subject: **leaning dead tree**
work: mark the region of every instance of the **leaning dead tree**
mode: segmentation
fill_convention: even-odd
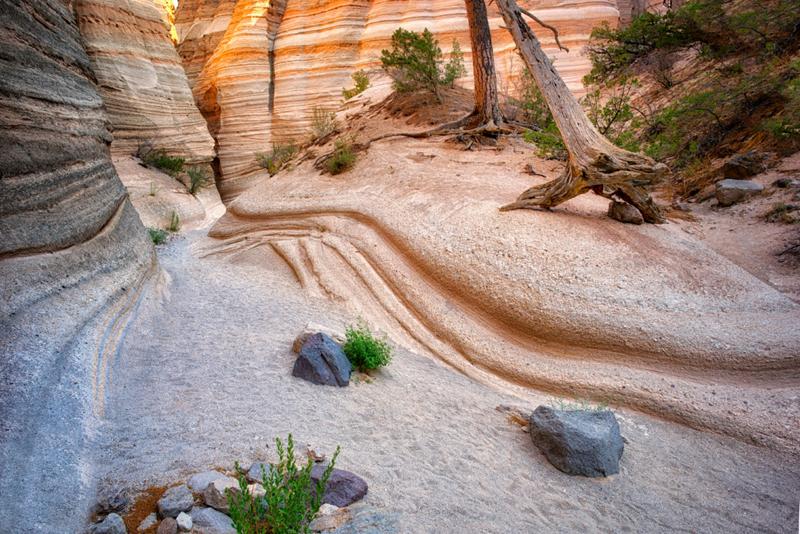
[[[615,197],[634,206],[642,213],[644,220],[650,223],[663,223],[664,218],[649,193],[648,187],[660,183],[668,172],[668,167],[642,154],[633,153],[615,146],[597,130],[583,111],[578,101],[573,95],[542,50],[537,38],[522,17],[522,12],[514,0],[496,0],[507,28],[511,34],[522,57],[551,111],[568,153],[568,162],[564,173],[557,179],[542,185],[532,187],[521,194],[517,201],[499,208],[503,211],[529,207],[551,208],[581,194],[592,191],[607,198]]]

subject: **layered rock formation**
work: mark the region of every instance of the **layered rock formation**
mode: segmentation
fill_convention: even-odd
[[[164,6],[170,2],[147,0],[76,0],[73,6],[85,47],[97,78],[97,84],[114,128],[114,140],[111,146],[113,155],[127,155],[135,153],[140,142],[148,140],[157,148],[165,148],[170,155],[182,157],[189,162],[210,162],[215,156],[214,141],[210,136],[205,122],[195,106],[185,73],[170,36],[170,16]]]
[[[359,69],[373,70],[372,84],[389,84],[390,80],[380,75],[380,50],[389,47],[391,34],[399,27],[417,31],[428,28],[436,35],[446,55],[454,38],[458,40],[464,53],[466,68],[471,69],[469,37],[464,0],[446,0],[409,3],[396,0],[364,1],[252,0],[190,0],[179,4],[175,25],[181,42],[179,48],[195,98],[218,143],[221,168],[220,191],[225,201],[229,201],[261,178],[253,157],[253,151],[269,149],[272,142],[307,137],[313,107],[335,108],[341,100],[341,89],[352,85],[351,74]],[[550,30],[539,31],[548,54],[556,58],[556,66],[573,90],[581,90],[581,79],[588,69],[588,60],[579,54],[593,27],[604,21],[618,22],[620,13],[615,1],[586,2],[582,0],[547,1],[529,0],[520,4],[535,11],[540,18],[558,28],[562,44],[571,49],[570,54],[557,50]],[[501,18],[490,9],[490,21],[498,69],[503,86],[513,91],[513,84],[522,66],[515,57],[513,41],[501,25]],[[471,88],[471,73],[461,84]]]
[[[93,471],[86,451],[98,424],[94,413],[101,413],[116,343],[136,306],[140,288],[157,265],[152,245],[115,172],[109,156],[110,124],[67,0],[44,0],[34,3],[19,1],[4,2],[0,8],[0,141],[0,293],[0,483],[0,532],[81,532],[87,515]]]

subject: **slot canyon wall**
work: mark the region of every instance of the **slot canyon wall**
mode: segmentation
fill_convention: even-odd
[[[63,532],[83,531],[88,512],[85,505],[93,495],[92,465],[87,452],[100,424],[95,414],[100,415],[116,342],[135,309],[141,288],[157,268],[153,246],[132,205],[110,159],[111,126],[68,1],[64,0],[5,0],[0,3],[0,157],[0,423],[0,488],[0,532],[52,532],[56,523]]]
[[[307,138],[313,107],[339,108],[342,88],[352,86],[351,74],[360,68],[370,72],[373,85],[389,85],[390,79],[380,76],[380,50],[389,47],[391,35],[399,26],[419,32],[428,27],[436,36],[447,57],[453,38],[459,40],[470,75],[459,82],[466,87],[472,87],[470,45],[464,0],[413,1],[388,0],[322,1],[295,0],[182,0],[174,19],[179,41],[178,49],[197,103],[217,141],[221,175],[218,184],[224,202],[229,202],[264,176],[257,166],[252,152],[270,149],[272,142]],[[587,2],[583,0],[527,0],[519,3],[559,30],[561,41],[571,52],[557,50],[550,30],[536,30],[548,54],[556,59],[556,66],[572,90],[580,91],[582,77],[589,69],[589,61],[580,52],[593,27],[607,21],[616,26],[623,11],[628,17],[638,0]],[[488,9],[496,61],[502,85],[507,88],[523,67],[515,55],[513,42],[495,9]]]

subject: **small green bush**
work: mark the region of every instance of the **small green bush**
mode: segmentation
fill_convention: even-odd
[[[271,177],[277,173],[284,165],[290,161],[297,155],[299,148],[294,139],[291,139],[287,144],[273,143],[272,151],[267,153],[261,152],[255,152],[257,164],[268,171]]]
[[[147,228],[150,236],[153,243],[157,245],[162,244],[166,242],[169,233],[165,230],[152,228]]]
[[[314,488],[311,483],[311,470],[314,462],[309,459],[307,464],[299,470],[295,461],[292,435],[289,434],[285,453],[281,439],[275,438],[280,460],[278,464],[266,468],[262,463],[263,477],[263,486],[267,494],[261,498],[256,498],[250,493],[245,475],[236,461],[236,468],[240,491],[236,492],[227,491],[231,520],[238,534],[276,534],[280,533],[293,534],[310,532],[308,525],[316,516],[319,510],[325,486],[333,470],[336,459],[340,451],[338,447],[320,481]]]
[[[178,214],[173,210],[171,213],[171,218],[167,230],[171,232],[178,232],[180,228],[180,223]]]
[[[186,171],[190,179],[189,191],[193,196],[201,189],[211,184],[214,180],[210,170],[207,164],[202,164],[200,165],[195,165],[187,167]]]
[[[368,323],[359,316],[357,325],[347,325],[345,331],[345,342],[343,349],[349,360],[358,371],[365,371],[380,368],[390,363],[393,357],[392,347],[388,342],[387,337],[375,338],[370,331]]]
[[[312,108],[312,119],[311,123],[312,139],[319,139],[327,136],[333,133],[338,127],[338,121],[335,120],[335,113],[329,111],[322,107],[317,106],[317,107]]]
[[[335,175],[344,172],[352,166],[356,159],[356,154],[354,153],[352,144],[340,139],[335,142],[333,153],[326,163],[327,168],[331,175]]]
[[[342,89],[342,95],[344,100],[348,100],[365,91],[370,86],[369,78],[363,69],[362,69],[355,72],[352,76],[355,86],[354,88],[349,90],[345,88]]]
[[[150,196],[156,196],[158,190],[156,185],[154,181],[151,180],[150,185],[150,190],[149,192]]]
[[[467,73],[459,43],[454,38],[450,61],[444,66],[442,51],[432,33],[426,28],[421,35],[414,32],[398,28],[392,36],[391,43],[392,50],[382,50],[381,62],[383,70],[393,78],[395,90],[400,93],[423,89],[429,90],[435,94],[438,102],[442,102],[440,88],[451,87],[456,79],[465,76]]]
[[[540,131],[527,130],[523,136],[525,141],[529,143],[533,143],[537,145],[536,155],[541,158],[562,161],[566,161],[567,157],[567,151],[555,122],[551,122],[548,126]]]

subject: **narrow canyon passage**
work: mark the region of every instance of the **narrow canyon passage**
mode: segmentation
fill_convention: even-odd
[[[267,258],[242,255],[233,262],[216,258],[198,259],[190,248],[204,233],[195,230],[158,249],[159,262],[171,281],[163,286],[150,285],[115,360],[106,397],[103,435],[98,452],[98,477],[127,482],[132,488],[183,483],[194,472],[276,458],[274,439],[292,433],[300,451],[309,442],[317,452],[332,453],[337,444],[343,448],[336,466],[362,476],[371,486],[365,501],[398,532],[795,532],[800,494],[800,468],[787,456],[726,438],[659,421],[622,409],[616,414],[627,442],[619,475],[603,481],[566,476],[551,466],[535,449],[528,435],[494,408],[501,404],[525,405],[522,401],[488,388],[398,345],[394,362],[372,380],[345,388],[314,386],[290,375],[294,358],[290,343],[308,321],[336,328],[356,320],[329,302],[310,299],[288,273],[253,266]]]

